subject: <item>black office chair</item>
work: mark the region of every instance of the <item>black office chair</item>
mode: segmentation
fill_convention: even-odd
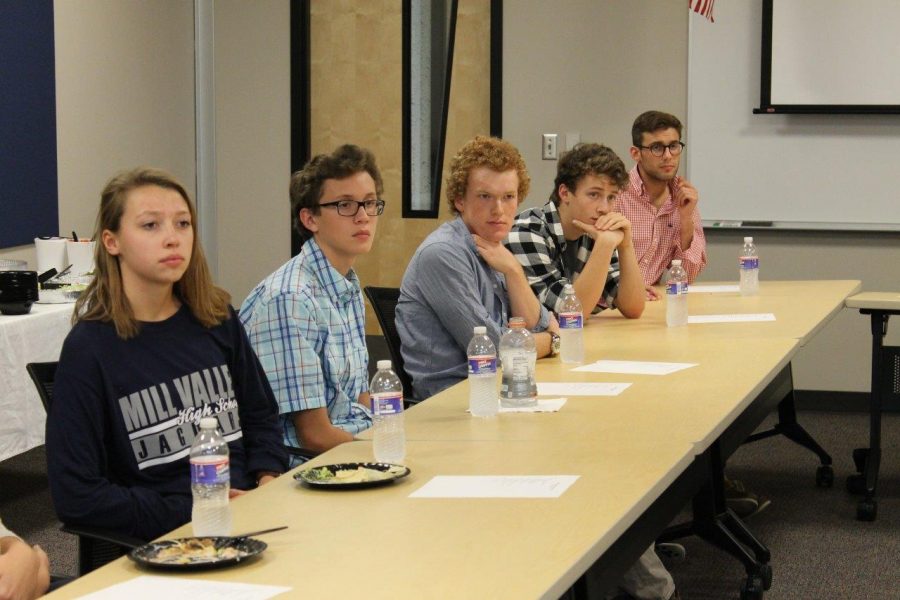
[[[49,409],[53,396],[54,385],[57,362],[45,362],[41,363],[27,363],[26,369],[36,387],[45,410],[49,414]]]
[[[132,549],[143,544],[142,540],[134,538],[100,528],[80,526],[74,526],[63,524],[60,529],[64,532],[78,536],[78,574],[83,575],[123,555]],[[26,370],[35,384],[44,407],[48,414],[53,400],[55,376],[58,362],[45,362],[26,364]]]
[[[401,380],[405,394],[404,403],[408,407],[418,402],[412,398],[412,382],[405,370],[403,358],[400,349],[401,344],[395,321],[395,310],[401,291],[397,288],[387,288],[367,286],[363,290],[371,303],[386,341],[391,358],[393,369]]]

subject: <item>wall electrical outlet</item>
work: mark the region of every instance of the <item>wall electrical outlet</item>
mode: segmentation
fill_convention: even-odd
[[[554,134],[542,134],[542,160],[556,160],[558,157],[558,134],[552,133]]]

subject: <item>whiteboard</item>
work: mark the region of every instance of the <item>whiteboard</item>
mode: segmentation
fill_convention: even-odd
[[[687,176],[701,193],[700,210],[705,224],[729,226],[754,222],[777,228],[900,231],[900,187],[896,183],[900,168],[900,115],[753,115],[753,109],[759,105],[762,0],[744,0],[716,3],[714,24],[692,13],[689,21],[688,114],[685,132]],[[847,32],[847,35],[867,35],[871,32]]]

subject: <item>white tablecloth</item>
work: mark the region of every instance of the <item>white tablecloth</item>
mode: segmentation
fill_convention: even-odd
[[[40,445],[44,442],[45,412],[36,389],[25,368],[26,363],[54,361],[58,359],[62,344],[69,330],[74,304],[35,304],[28,315],[12,316],[0,315],[0,461]]]

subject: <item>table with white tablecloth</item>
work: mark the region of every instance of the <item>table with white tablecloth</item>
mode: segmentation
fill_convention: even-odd
[[[45,362],[58,360],[62,344],[71,327],[71,317],[74,304],[35,304],[28,315],[0,315],[0,461],[40,445],[44,442],[45,412],[36,389],[24,366],[31,362]]]

